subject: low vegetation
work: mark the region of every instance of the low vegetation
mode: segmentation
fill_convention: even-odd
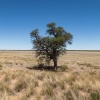
[[[66,55],[62,56],[59,62],[59,67],[57,72],[49,70],[42,70],[32,69],[33,67],[32,65],[36,66],[35,58],[32,56],[31,55],[30,51],[23,53],[23,55],[17,52],[9,53],[2,53],[2,55],[0,55],[1,60],[0,63],[0,88],[0,100],[100,100],[100,72],[99,65],[98,60],[99,62],[98,53],[96,59],[96,55],[97,54],[93,55],[95,58],[90,58],[83,52],[84,53],[79,53],[73,52],[73,54],[70,52],[67,53],[67,56]],[[85,56],[88,57],[88,62],[85,58]],[[92,67],[87,66],[87,64],[90,65],[88,64],[92,65]],[[10,63],[5,63],[6,61],[6,60]],[[95,66],[98,66],[98,68],[93,67]],[[15,61],[14,63],[13,61],[13,57]],[[68,56],[70,56],[70,60],[68,57]],[[4,60],[4,57],[8,57],[6,58]],[[79,56],[81,56],[80,58],[79,60]],[[33,59],[33,60],[30,59],[34,58]],[[15,64],[16,62],[17,64],[17,65]],[[77,55],[77,60],[76,58]],[[65,59],[62,58],[64,57]],[[84,56],[84,61],[83,59]],[[23,59],[26,58],[28,59]],[[52,66],[52,61],[51,64]],[[30,70],[29,68],[30,66]]]

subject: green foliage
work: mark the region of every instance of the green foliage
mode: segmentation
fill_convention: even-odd
[[[45,58],[45,61],[49,63],[51,59],[52,61],[53,59],[54,65],[54,67],[57,67],[57,60],[59,56],[60,55],[65,53],[64,50],[65,52],[65,48],[67,43],[70,44],[72,43],[72,39],[73,37],[71,33],[67,32],[61,27],[56,27],[56,24],[54,23],[49,23],[48,25],[47,23],[47,28],[46,33],[49,35],[45,37],[39,36],[39,34],[38,29],[33,30],[30,34],[32,40],[33,46],[34,44],[34,48],[37,52],[36,51],[36,55],[40,60],[44,60]]]
[[[64,65],[63,65],[61,67],[60,65],[60,70],[62,71],[66,71],[64,70],[68,69],[68,66]]]
[[[100,100],[100,93],[96,92],[92,92],[90,93],[91,99],[92,100]]]
[[[2,65],[0,65],[0,70],[2,70]]]
[[[27,82],[25,80],[21,79],[20,78],[15,86],[15,90],[18,92],[20,92],[22,89],[26,89],[27,87]]]
[[[49,85],[51,84],[45,84],[41,92],[43,96],[44,95],[53,96],[54,95],[53,91],[53,87],[51,86]]]

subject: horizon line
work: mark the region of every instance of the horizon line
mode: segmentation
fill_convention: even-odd
[[[7,49],[9,50],[5,49],[0,49],[0,51],[37,51],[35,50],[30,49],[32,50],[28,49],[30,50],[26,49],[21,49],[23,50],[19,49]],[[67,50],[66,48],[66,51],[100,51],[100,50],[82,50],[78,49],[74,50]]]

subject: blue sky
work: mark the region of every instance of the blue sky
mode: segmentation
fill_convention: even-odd
[[[100,50],[100,45],[99,47],[100,39],[100,0],[0,0],[0,49],[5,49],[12,50],[10,49],[16,50],[14,49],[25,50],[30,50],[32,49],[32,45],[29,33],[33,30],[33,29],[38,28],[41,35],[44,35],[46,30],[46,24],[52,22],[54,22],[58,25],[56,26],[60,26],[64,27],[65,30],[73,34],[74,38],[73,39],[73,43],[72,45],[68,45],[67,48],[69,50]]]

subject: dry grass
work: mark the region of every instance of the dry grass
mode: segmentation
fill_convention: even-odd
[[[27,67],[31,67],[37,64],[36,59],[34,55],[34,52],[30,51],[0,51],[0,100],[100,100],[100,52],[84,52],[72,51],[68,51],[66,55],[61,56],[58,62],[58,63],[60,66],[60,67],[57,72],[42,70],[33,70],[27,69]]]

